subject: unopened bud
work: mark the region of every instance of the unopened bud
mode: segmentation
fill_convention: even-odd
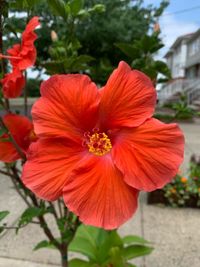
[[[156,33],[160,32],[160,27],[159,23],[155,23],[154,26],[154,32]]]
[[[56,42],[58,39],[57,33],[53,30],[51,32],[51,40],[54,42]]]

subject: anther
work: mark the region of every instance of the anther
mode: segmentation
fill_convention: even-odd
[[[109,138],[105,133],[98,133],[96,132],[90,136],[89,137],[86,143],[86,145],[88,148],[89,152],[93,153],[93,154],[98,156],[102,156],[108,153],[112,148],[111,140]],[[84,135],[85,137],[85,134]]]
[[[90,138],[90,132],[88,131],[84,133],[84,137],[88,138],[89,136]]]

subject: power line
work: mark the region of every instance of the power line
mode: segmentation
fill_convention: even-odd
[[[167,16],[175,14],[179,14],[189,12],[196,9],[200,9],[200,6],[196,6],[186,9],[178,10],[174,12],[168,13],[163,14],[162,16]]]

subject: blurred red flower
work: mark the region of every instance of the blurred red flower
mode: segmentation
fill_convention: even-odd
[[[33,129],[33,125],[31,121],[26,117],[21,115],[11,114],[7,114],[3,116],[3,121],[6,126],[12,135],[14,139],[22,151],[22,152],[26,153],[29,146],[31,142],[35,141],[37,139],[34,133]],[[0,160],[9,163],[7,162],[12,162],[18,159],[20,159],[20,156],[12,142],[9,139],[9,135],[5,133],[0,136]]]
[[[35,131],[39,138],[37,142],[31,144],[28,154],[28,159],[23,168],[22,179],[25,185],[40,197],[47,200],[54,200],[63,195],[66,206],[78,216],[84,223],[108,229],[117,228],[133,215],[137,207],[138,190],[150,191],[162,187],[174,177],[183,159],[184,139],[182,132],[176,124],[165,124],[152,117],[156,100],[156,92],[149,78],[138,70],[133,70],[124,62],[120,62],[118,68],[113,72],[105,86],[100,91],[88,76],[76,74],[72,75],[55,75],[41,84],[41,98],[34,104],[32,112]]]
[[[34,32],[35,28],[40,25],[39,18],[35,16],[29,22],[26,27],[24,32],[22,34],[22,39],[21,44],[16,44],[11,48],[7,50],[8,55],[4,55],[0,54],[0,58],[5,58],[9,59],[12,66],[13,70],[12,72],[5,75],[1,82],[3,86],[3,94],[5,98],[14,98],[20,96],[23,88],[25,85],[25,79],[23,75],[23,71],[29,67],[33,66],[36,60],[36,56],[37,54],[36,49],[34,45],[34,41],[36,40],[37,36]]]
[[[24,32],[22,34],[22,39],[21,44],[17,44],[13,45],[13,47],[7,50],[7,52],[9,56],[7,57],[10,61],[14,69],[17,68],[22,71],[34,65],[36,60],[36,56],[37,54],[36,49],[34,45],[34,41],[37,39],[37,35],[34,31],[36,27],[40,25],[39,20],[39,18],[35,16],[29,22],[26,27]]]
[[[24,88],[25,84],[25,79],[21,71],[17,69],[16,68],[13,72],[6,74],[2,80],[1,79],[3,94],[5,98],[15,98],[20,96],[23,88]]]

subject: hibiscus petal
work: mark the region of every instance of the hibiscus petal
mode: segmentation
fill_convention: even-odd
[[[34,104],[32,111],[34,126],[36,134],[42,137],[57,136],[62,136],[77,140],[77,136],[82,136],[84,132],[92,129],[96,125],[99,100],[99,94],[96,85],[92,83],[88,76],[75,74],[73,75],[55,75],[46,81],[42,83],[41,92],[42,97]]]
[[[7,52],[10,56],[17,57],[15,58],[10,58],[11,66],[12,64],[13,68],[17,68],[22,71],[23,70],[34,65],[36,60],[36,53],[37,55],[36,49],[34,45],[34,41],[37,39],[37,35],[34,31],[36,27],[40,25],[39,18],[35,16],[30,20],[22,34],[22,40],[21,44],[17,44],[13,45],[10,49],[7,50]]]
[[[12,47],[7,50],[7,52],[10,56],[15,57],[19,57],[19,54],[21,50],[21,45],[19,44],[14,44]],[[16,59],[16,63],[18,62],[18,59]],[[16,64],[13,64],[12,65],[16,66]],[[11,62],[12,63],[12,59],[11,60],[10,58]]]
[[[23,45],[28,46],[32,46],[34,42],[37,38],[37,34],[34,33],[35,28],[40,25],[39,18],[40,17],[34,16],[28,23],[26,26],[26,27],[23,33],[22,34],[22,47]]]
[[[17,66],[20,70],[24,70],[34,65],[36,60],[37,54],[36,48],[33,45],[32,47],[28,46],[29,47],[24,47],[21,53],[20,54],[22,58],[19,62]]]
[[[77,163],[78,163],[82,156],[83,150],[76,147],[70,148],[68,143],[64,140],[60,139],[47,139],[43,140],[39,140],[31,145],[29,149],[27,162],[23,165],[22,179],[23,183],[40,198],[51,201],[55,200],[62,195],[62,190],[65,184],[67,177]]]
[[[5,124],[11,133],[16,142],[23,152],[26,152],[30,143],[29,135],[33,129],[33,127],[32,123],[27,117],[19,115],[12,114],[8,114],[2,117]],[[16,150],[12,142],[8,141],[5,142],[5,138],[9,138],[8,137],[5,133],[0,139],[0,160],[6,162],[12,162],[20,158],[20,156]]]
[[[176,124],[165,124],[155,119],[149,119],[142,125],[136,128],[121,131],[113,146],[112,153],[115,162],[117,166],[124,174],[125,181],[131,186],[139,190],[151,191],[162,187],[172,179],[176,174],[183,160],[184,148],[184,138],[182,132]]]
[[[25,78],[22,73],[22,72],[17,69],[14,70],[14,71],[5,75],[1,82],[3,86],[3,94],[5,98],[15,98],[20,96],[25,85]]]
[[[133,215],[137,208],[138,191],[128,186],[123,180],[122,174],[114,165],[110,156],[99,157],[87,156],[77,168],[73,172],[67,181],[63,191],[66,206],[73,212],[80,217],[80,219],[83,223],[107,229],[113,229],[118,227],[129,219]]]
[[[103,124],[108,128],[113,128],[121,126],[135,127],[143,123],[147,118],[151,117],[154,111],[154,107],[156,102],[156,92],[149,78],[144,74],[136,70],[132,70],[124,61],[120,62],[118,67],[111,75],[106,85],[101,91],[102,96],[100,106],[100,114]]]
[[[8,163],[15,161],[20,158],[20,156],[11,142],[7,142],[3,141],[3,140],[0,136],[0,161],[2,161]]]

